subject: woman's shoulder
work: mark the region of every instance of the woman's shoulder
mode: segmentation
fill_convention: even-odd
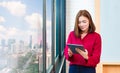
[[[100,33],[96,32],[91,33],[96,37],[101,37]]]
[[[70,33],[68,34],[73,35],[74,33],[74,31],[70,31]]]
[[[70,31],[69,34],[69,36],[75,36],[75,35],[74,31]]]

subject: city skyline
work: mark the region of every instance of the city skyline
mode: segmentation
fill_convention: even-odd
[[[30,0],[32,1],[26,0],[0,0],[0,11],[1,9],[0,16],[0,40],[3,39],[12,39],[28,41],[29,40],[29,36],[33,35],[32,36],[33,38],[33,42],[36,43],[40,42],[40,41],[42,38],[42,0]],[[47,30],[50,31],[51,18],[50,14],[47,13]],[[47,7],[51,7],[50,3],[48,2],[51,0],[48,0]],[[46,34],[48,35],[52,34],[50,33],[50,32]],[[48,11],[50,8],[47,8]],[[49,38],[48,41],[51,41]],[[50,12],[50,11],[47,12],[51,13]]]
[[[29,71],[33,73],[33,72],[36,73],[40,72],[38,70],[38,57],[40,58],[39,62],[42,68],[42,65],[42,45],[43,45],[42,31],[43,25],[42,20],[43,4],[42,0],[0,0],[0,54],[0,73],[29,73]],[[47,2],[46,7],[47,7],[46,18],[46,35],[48,35],[48,37],[46,37],[46,49],[50,48],[48,49],[50,50],[46,50],[47,52],[47,68],[51,63],[52,62],[48,60],[51,60],[51,29],[52,31],[51,24],[51,4],[50,0],[45,1]],[[31,70],[34,68],[35,71]],[[41,69],[40,71],[42,71]]]

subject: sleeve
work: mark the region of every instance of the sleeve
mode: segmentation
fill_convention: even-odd
[[[101,40],[101,36],[99,35],[97,35],[97,37],[95,41],[95,43],[93,49],[93,53],[90,57],[89,55],[89,60],[88,58],[86,66],[90,66],[94,67],[100,62],[101,50],[101,45],[102,41]]]
[[[66,45],[64,49],[64,54],[65,58],[69,61],[73,58],[71,57],[69,57],[68,54],[68,46]],[[72,41],[72,33],[71,31],[68,37],[67,43],[71,43]]]

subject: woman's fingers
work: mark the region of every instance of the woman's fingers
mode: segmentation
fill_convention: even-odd
[[[73,54],[72,51],[68,48],[68,54],[70,58]]]
[[[83,51],[78,48],[74,49],[87,60],[88,60],[88,52],[85,48],[85,51]]]

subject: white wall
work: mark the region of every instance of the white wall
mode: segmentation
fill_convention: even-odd
[[[120,62],[120,31],[119,33],[120,29],[120,0],[113,0],[115,1],[111,0],[101,0],[101,20],[100,18],[101,22],[101,31],[100,31],[102,36],[103,42],[102,58],[102,61],[105,62]]]

